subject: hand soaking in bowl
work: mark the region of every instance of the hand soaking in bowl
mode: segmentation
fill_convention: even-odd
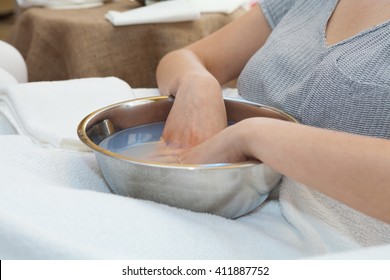
[[[126,154],[129,150],[142,143],[155,142],[159,140],[163,127],[173,103],[174,99],[164,96],[160,96],[127,101],[111,105],[96,111],[90,114],[82,120],[78,127],[78,134],[81,140],[94,151],[105,179],[114,193],[135,198],[148,200],[194,211],[214,214],[229,218],[236,218],[251,211],[263,202],[281,178],[280,174],[261,162],[256,161],[216,164],[190,164],[168,163],[152,161],[130,154]],[[225,98],[225,105],[229,122],[234,123],[250,117],[267,117],[296,122],[291,116],[273,108],[242,100]]]

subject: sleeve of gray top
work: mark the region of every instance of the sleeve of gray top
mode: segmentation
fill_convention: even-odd
[[[295,1],[296,0],[258,0],[258,4],[262,10],[271,28],[274,29],[276,26],[293,5]]]

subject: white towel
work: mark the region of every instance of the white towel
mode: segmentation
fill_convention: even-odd
[[[91,8],[101,6],[105,0],[16,0],[19,6],[23,8],[26,8],[34,6],[40,6],[48,8],[57,9],[74,9]]]
[[[110,193],[111,192],[103,178],[93,153],[89,152],[83,152],[47,147],[38,146],[32,142],[30,138],[26,136],[16,135],[0,135],[1,146],[0,177],[0,185],[5,186],[9,181],[16,185],[26,186],[43,185],[61,187]]]
[[[142,7],[123,12],[113,11],[107,12],[105,16],[114,26],[130,25],[141,24],[154,23],[175,22],[190,21],[198,19],[201,13],[222,13],[229,14],[246,4],[248,0],[171,0],[165,1],[158,2]]]
[[[105,16],[114,26],[131,25],[139,24],[156,23],[177,22],[197,20],[200,16],[200,11],[192,6],[187,0],[171,0],[169,1],[165,1],[150,5],[138,8],[132,9],[128,11],[123,12],[113,11],[108,11]]]
[[[198,9],[202,13],[219,13],[230,14],[246,4],[249,0],[188,0],[192,6]]]
[[[87,147],[79,141],[76,130],[79,123],[86,115],[102,107],[118,102],[135,98],[133,91],[127,83],[117,78],[111,77],[106,78],[89,78],[64,81],[46,82],[38,82],[12,85],[0,88],[0,111],[9,121],[15,128],[19,134],[28,135],[38,144],[50,144],[56,147],[85,150]]]
[[[98,168],[93,153],[70,151],[49,147],[45,148],[36,145],[26,136],[0,136],[1,157],[0,164],[0,259],[7,259],[218,259],[297,258],[307,256],[304,245],[290,226],[281,216],[277,203],[266,203],[262,210],[238,220],[230,220],[207,214],[202,214],[174,208],[152,202],[113,195],[109,191]]]

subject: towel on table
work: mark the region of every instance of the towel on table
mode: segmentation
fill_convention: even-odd
[[[57,9],[74,9],[91,8],[101,6],[105,0],[16,0],[18,5],[23,8],[26,8],[36,6],[40,6],[48,8]]]
[[[194,0],[188,0],[192,6],[196,8],[202,13],[219,13],[230,14],[247,3],[248,3],[248,0]]]
[[[175,22],[190,21],[198,19],[200,17],[200,13],[198,9],[194,8],[187,0],[171,0],[161,2],[147,6],[142,7],[123,12],[113,11],[108,11],[105,16],[114,26],[131,25],[139,24],[156,23]]]
[[[237,9],[241,7],[244,7],[254,2],[253,0],[215,0],[209,1],[211,0],[188,0],[186,1],[190,2],[193,7],[197,9],[202,13],[222,13],[229,14],[233,12]],[[145,3],[146,5],[150,5],[160,2],[157,0],[146,0]],[[169,0],[164,0],[167,1],[171,1]]]
[[[86,150],[86,146],[79,141],[76,130],[79,122],[88,114],[107,105],[118,102],[135,98],[133,91],[127,83],[117,78],[111,77],[106,78],[89,78],[64,81],[27,83],[8,86],[0,88],[0,111],[9,121],[15,128],[18,133],[32,137],[36,143],[45,144],[50,144],[57,147]]]

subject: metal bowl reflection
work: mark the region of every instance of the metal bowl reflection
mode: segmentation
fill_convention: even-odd
[[[80,139],[95,152],[96,157],[105,179],[114,193],[135,198],[148,200],[194,211],[214,214],[229,218],[236,218],[251,211],[262,203],[281,178],[280,174],[261,162],[246,162],[227,164],[187,165],[179,164],[164,164],[156,162],[151,162],[125,156],[105,148],[100,145],[103,140],[128,128],[165,121],[173,104],[174,99],[164,96],[130,100],[105,107],[90,114],[81,121],[78,127],[78,134]],[[243,100],[225,98],[225,104],[229,122],[237,122],[246,118],[255,117],[267,117],[296,122],[294,118],[276,109]]]

